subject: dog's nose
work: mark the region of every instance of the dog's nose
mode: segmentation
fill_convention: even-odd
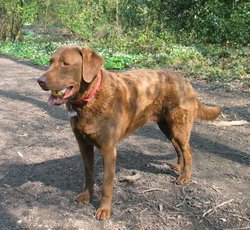
[[[47,81],[48,81],[46,77],[44,76],[42,76],[38,78],[37,81],[40,86],[44,89],[48,88],[47,87]]]

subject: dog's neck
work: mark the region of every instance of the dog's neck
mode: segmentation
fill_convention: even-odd
[[[84,84],[81,90],[82,92],[83,93],[79,93],[74,100],[71,100],[70,103],[74,106],[83,106],[87,104],[95,95],[100,86],[103,77],[103,73],[102,70],[100,70],[97,75],[92,82],[88,84]]]

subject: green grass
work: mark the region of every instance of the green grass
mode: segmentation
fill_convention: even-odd
[[[108,41],[83,43],[66,41],[62,42],[54,42],[50,38],[38,37],[33,38],[26,36],[25,41],[15,43],[5,42],[0,44],[0,52],[14,57],[28,59],[34,64],[39,65],[48,65],[51,54],[59,47],[63,45],[74,45],[87,46],[96,50],[105,58],[105,68],[109,69],[120,70],[135,68],[164,68],[171,67],[192,75],[197,78],[207,80],[207,82],[229,82],[238,79],[245,83],[245,87],[250,87],[249,72],[250,74],[249,61],[249,47],[233,48],[228,48],[212,45],[203,46],[201,45],[193,45],[187,46],[176,44],[172,41],[168,43],[164,42],[163,39],[154,40],[153,36],[150,40],[138,42],[138,40],[125,37],[118,37]],[[152,45],[146,45],[147,44],[154,44]]]

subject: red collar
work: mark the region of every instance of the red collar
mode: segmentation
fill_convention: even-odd
[[[87,97],[83,98],[79,100],[73,100],[70,102],[74,105],[84,105],[94,96],[98,89],[100,85],[103,75],[102,70],[100,70],[97,75],[97,81],[94,87]]]

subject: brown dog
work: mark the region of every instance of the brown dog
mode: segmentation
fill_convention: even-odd
[[[181,172],[177,182],[181,184],[189,183],[191,177],[192,155],[189,143],[190,135],[193,123],[196,119],[207,120],[214,120],[221,112],[220,107],[207,107],[200,102],[188,80],[176,73],[170,71],[140,70],[121,73],[107,71],[101,66],[104,62],[102,57],[89,48],[75,47],[61,47],[52,55],[50,69],[37,80],[43,90],[51,90],[52,94],[47,102],[51,105],[59,105],[66,103],[68,110],[76,114],[70,118],[71,125],[79,146],[85,169],[85,184],[82,191],[76,200],[85,204],[89,202],[93,194],[94,174],[94,162],[93,145],[98,148],[103,158],[104,166],[103,187],[100,205],[96,213],[96,218],[105,220],[110,217],[116,159],[116,143],[146,123],[155,122],[172,143],[178,155],[178,163],[171,166],[172,169]]]

